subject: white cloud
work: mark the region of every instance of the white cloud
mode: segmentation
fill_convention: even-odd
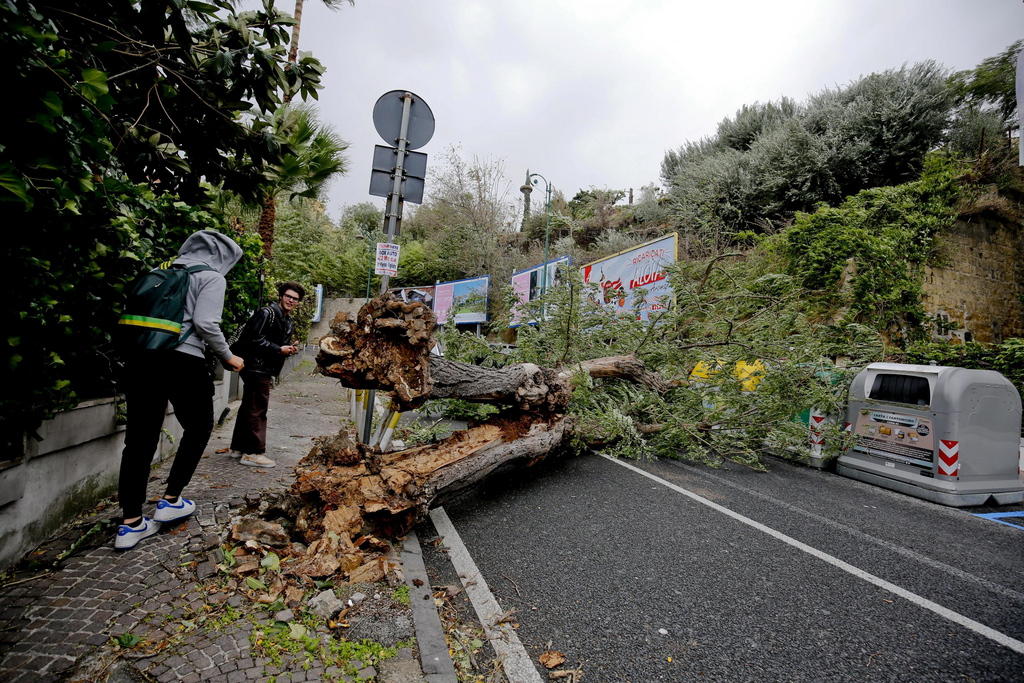
[[[519,0],[510,4],[472,0],[356,0],[356,5],[331,12],[315,0],[306,0],[301,48],[312,51],[328,68],[321,104],[322,114],[351,144],[351,171],[330,188],[330,206],[335,213],[341,205],[366,200],[372,146],[380,143],[369,119],[376,97],[390,89],[407,88],[427,99],[438,121],[434,139],[422,150],[438,160],[446,145],[460,142],[465,155],[505,159],[505,169],[515,184],[527,167],[543,173],[568,196],[585,186],[635,187],[657,180],[663,151],[714,132],[717,122],[745,103],[789,96],[799,100],[823,88],[844,84],[864,74],[931,58],[952,68],[968,68],[1020,38],[1024,9],[1018,0],[800,0],[711,2],[706,0],[621,0],[612,4],[566,0]]]

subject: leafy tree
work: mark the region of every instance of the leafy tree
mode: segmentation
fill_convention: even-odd
[[[330,255],[326,246],[332,232],[337,231],[319,202],[303,198],[297,198],[281,205],[278,215],[274,255],[268,263],[267,274],[269,281],[297,280],[304,282],[322,283],[328,286],[331,279],[330,266]]]
[[[262,201],[262,207],[258,223],[258,231],[263,242],[265,258],[270,259],[273,249],[278,194],[289,192],[291,197],[318,198],[332,177],[345,172],[346,165],[343,153],[348,146],[330,127],[318,121],[314,110],[308,106],[284,105],[260,120],[253,126],[254,132],[268,134],[281,141],[286,150],[276,163],[268,164],[264,173],[265,180]]]
[[[633,209],[634,217],[637,222],[659,228],[665,227],[669,220],[669,213],[665,196],[656,183],[650,183],[640,188],[639,198]]]
[[[668,186],[673,216],[687,236],[690,254],[712,253],[745,232],[771,233],[791,220],[795,212],[813,209],[818,202],[834,203],[864,188],[902,183],[918,176],[926,153],[941,141],[951,113],[952,99],[944,71],[931,61],[866,76],[842,88],[820,92],[799,106],[791,100],[746,106],[720,123],[716,135],[667,152],[662,163],[662,176]]]
[[[461,157],[459,148],[453,146],[447,150],[439,167],[431,171],[428,186],[429,194],[424,203],[403,221],[402,234],[405,239],[424,243],[424,253],[439,262],[432,265],[422,264],[423,271],[447,275],[438,279],[451,279],[486,274],[511,273],[508,247],[516,241],[515,230],[519,223],[514,204],[510,198],[511,184],[504,173],[503,164],[499,161],[466,160]]]
[[[251,198],[258,197],[266,165],[278,162],[289,147],[270,136],[256,136],[243,119],[252,108],[271,112],[286,91],[309,97],[318,89],[323,66],[307,55],[286,71],[283,51],[291,21],[267,2],[260,11],[236,13],[226,0],[212,2],[72,0],[48,6],[27,0],[0,3],[0,55],[10,67],[10,86],[19,94],[6,105],[7,124],[0,133],[0,203],[9,225],[0,258],[4,289],[15,294],[0,305],[0,322],[5,332],[0,372],[0,448],[18,452],[22,430],[33,430],[42,419],[86,396],[109,391],[115,360],[110,340],[127,284],[147,265],[172,255],[186,233],[199,228],[228,228],[222,216],[210,210],[206,181]]]
[[[921,171],[925,153],[941,142],[950,117],[953,100],[946,83],[947,72],[931,60],[908,67],[871,74],[844,88],[824,91],[811,98],[801,119],[808,131],[824,138],[830,157],[828,163],[840,198],[866,188],[897,184],[914,179]]]
[[[761,454],[767,446],[783,455],[806,453],[807,426],[794,420],[801,411],[814,407],[834,413],[842,402],[849,374],[833,361],[840,352],[854,365],[881,358],[879,335],[861,326],[815,326],[801,289],[793,277],[779,273],[782,263],[775,252],[764,248],[744,258],[681,262],[672,271],[675,304],[645,323],[594,304],[589,296],[579,297],[581,281],[572,275],[551,290],[547,301],[528,304],[527,317],[537,317],[545,304],[550,316],[544,325],[520,327],[517,345],[507,356],[483,348],[466,334],[444,331],[447,356],[485,365],[530,362],[545,366],[565,366],[579,360],[634,352],[676,387],[661,395],[618,380],[578,378],[570,408],[590,439],[607,443],[606,451],[633,458],[656,455],[715,464],[726,458],[762,470]],[[756,380],[745,383],[737,374],[737,365],[755,368]],[[841,444],[838,429],[828,440],[834,446]]]
[[[1018,40],[1009,46],[999,54],[984,60],[975,68],[957,72],[950,77],[949,83],[959,104],[985,111],[990,111],[1000,117],[1004,125],[1011,128],[1016,127],[1015,113],[1018,106],[1015,89],[1016,73],[1016,62],[1024,46],[1024,40]]]
[[[973,69],[957,72],[951,76],[949,82],[958,106],[949,134],[949,144],[951,149],[965,157],[975,160],[975,166],[981,178],[995,183],[1003,190],[1021,191],[1017,179],[1017,154],[1012,142],[1012,131],[1018,128],[1017,107],[1015,88],[1015,67],[1024,46],[1024,39],[1015,42],[998,55],[986,59]]]
[[[741,151],[749,149],[758,137],[774,129],[784,122],[794,118],[798,111],[797,105],[792,99],[784,97],[778,103],[770,102],[764,104],[757,102],[751,105],[743,105],[733,118],[727,118],[719,123],[716,133],[717,140],[720,145]]]

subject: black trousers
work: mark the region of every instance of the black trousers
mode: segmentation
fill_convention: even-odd
[[[125,519],[140,516],[146,497],[146,486],[149,479],[152,460],[158,446],[168,402],[174,407],[175,416],[184,429],[168,476],[165,495],[178,496],[189,482],[207,445],[213,429],[213,383],[205,359],[174,350],[141,355],[128,361],[125,388],[127,407],[127,426],[119,480],[119,499]]]
[[[264,454],[266,449],[267,415],[270,394],[273,378],[267,374],[247,372],[243,370],[241,376],[243,383],[243,393],[232,435],[231,449],[246,454]]]

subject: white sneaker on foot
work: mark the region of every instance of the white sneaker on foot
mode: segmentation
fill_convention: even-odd
[[[263,467],[267,468],[276,466],[276,462],[262,454],[243,454],[240,459],[239,462],[244,465],[256,467]]]
[[[227,453],[230,457],[234,459],[238,459],[242,457],[243,453],[239,451],[231,449]]]
[[[160,528],[160,523],[144,516],[141,521],[141,525],[135,526],[124,524],[119,525],[114,544],[115,549],[124,550],[132,548],[141,540],[157,533]]]
[[[158,501],[153,518],[157,522],[165,523],[174,522],[189,516],[195,512],[196,506],[194,502],[179,496],[176,502],[167,500],[162,498]]]

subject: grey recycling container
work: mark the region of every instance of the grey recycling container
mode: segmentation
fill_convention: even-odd
[[[1019,468],[1019,439],[1022,411],[1020,395],[1011,382],[998,372],[942,366],[878,363],[869,365],[855,377],[850,390],[846,429],[853,432],[853,444],[837,459],[838,474],[946,505],[960,507],[986,504],[991,497],[997,505],[1024,502],[1024,485]]]

